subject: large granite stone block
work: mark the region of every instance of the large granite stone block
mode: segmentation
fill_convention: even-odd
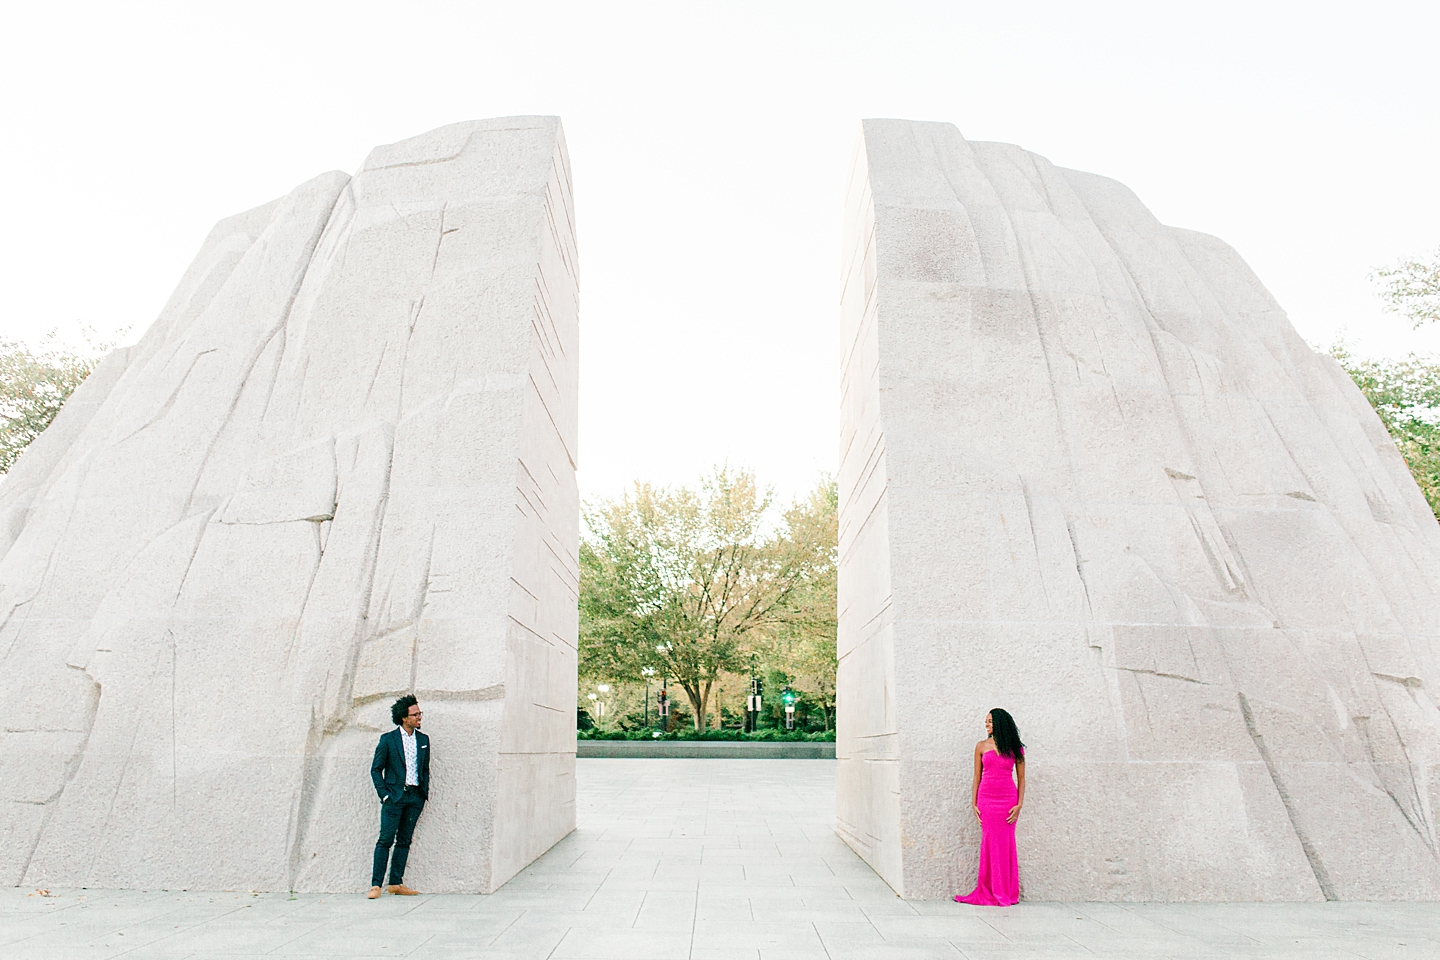
[[[878,120],[864,122],[848,193],[844,249],[837,802],[839,832],[902,895],[916,900],[966,892],[974,885],[979,828],[968,809],[973,749],[989,707],[1009,708],[1030,745],[1029,793],[1018,831],[1023,896],[1043,900],[1278,900],[1440,897],[1440,710],[1440,528],[1379,420],[1335,361],[1310,349],[1238,254],[1216,238],[1161,225],[1121,183],[1060,168],[1013,145],[968,142],[949,124]]]
[[[577,292],[573,205],[565,144],[557,118],[522,117],[457,124],[373,151],[356,177],[325,173],[278,201],[218,223],[162,314],[137,345],[108,356],[0,485],[0,698],[5,712],[0,744],[0,876],[6,884],[335,891],[367,888],[379,807],[369,776],[370,755],[395,696],[417,693],[434,748],[432,795],[416,835],[407,882],[424,891],[491,891],[574,828],[577,559]]]

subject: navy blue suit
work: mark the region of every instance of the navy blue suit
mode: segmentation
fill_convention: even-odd
[[[379,738],[372,763],[372,781],[382,803],[380,832],[375,849],[372,870],[372,886],[382,886],[388,860],[391,886],[402,884],[414,828],[428,796],[430,749],[428,736],[417,730],[414,735],[416,743],[416,762],[418,786],[406,786],[406,769],[401,729],[397,727]],[[389,853],[394,844],[393,859]]]

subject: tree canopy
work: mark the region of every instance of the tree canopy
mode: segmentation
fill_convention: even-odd
[[[44,338],[40,350],[18,342],[0,339],[0,473],[8,473],[23,451],[53,420],[67,399],[86,378],[103,352],[111,344],[91,345],[91,352],[83,353],[60,346],[53,331]]]
[[[1423,324],[1440,320],[1440,250],[1428,261],[1414,258],[1403,260],[1389,267],[1377,269],[1371,276],[1380,286],[1380,296],[1387,309],[1406,316],[1416,328]]]
[[[1397,446],[1433,512],[1440,520],[1440,362],[1413,354],[1402,360],[1356,358],[1344,343],[1336,343],[1328,352],[1340,363],[1375,410]],[[1371,276],[1377,282],[1379,295],[1387,310],[1406,316],[1416,328],[1440,319],[1440,250],[1428,261],[1412,258],[1374,271]]]
[[[1396,444],[1433,511],[1440,519],[1440,362],[1412,355],[1402,360],[1356,358],[1342,345],[1334,345],[1329,352],[1351,377],[1375,410]]]
[[[802,531],[800,540],[829,547],[793,595],[790,614],[769,635],[769,661],[791,676],[793,685],[807,694],[823,712],[826,729],[833,725],[837,658],[838,490],[834,478],[827,478],[814,489],[806,500],[793,506],[785,515],[791,530]]]
[[[582,675],[624,682],[644,682],[646,669],[679,682],[692,706],[696,729],[700,728],[720,673],[748,670],[752,656],[768,653],[782,643],[797,651],[808,650],[827,629],[833,650],[835,538],[833,481],[825,480],[814,494],[789,506],[775,523],[771,510],[773,498],[748,471],[719,468],[701,482],[699,490],[660,488],[641,482],[621,498],[586,506],[586,533],[580,545],[580,650]]]

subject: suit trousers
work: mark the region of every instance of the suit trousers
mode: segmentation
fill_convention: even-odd
[[[403,795],[382,804],[380,831],[374,853],[372,872],[372,886],[381,886],[384,880],[386,866],[389,861],[389,885],[398,885],[402,883],[414,829],[424,805],[424,801],[416,787],[406,787]],[[390,852],[393,843],[394,847],[393,858]]]

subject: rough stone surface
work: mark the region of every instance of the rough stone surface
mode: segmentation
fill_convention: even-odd
[[[973,747],[989,707],[1009,708],[1030,745],[1029,793],[1018,836],[1024,897],[1045,900],[1272,900],[1440,897],[1435,818],[1440,814],[1440,670],[1440,529],[1375,414],[1335,362],[1309,348],[1238,254],[1216,238],[1160,224],[1121,183],[1064,169],[1012,145],[966,142],[951,124],[879,120],[864,123],[849,191],[844,262],[838,817],[840,834],[905,898],[934,898],[973,886],[979,829],[968,809]]]
[[[426,891],[491,891],[573,829],[578,501],[576,486],[577,326],[576,259],[568,162],[558,119],[523,117],[458,124],[373,151],[356,177],[325,173],[281,199],[218,223],[160,317],[136,346],[110,354],[0,486],[0,705],[0,880],[7,884],[329,891],[365,888],[379,814],[368,762],[395,695],[417,692],[434,748],[433,791],[417,833],[407,881]]]

